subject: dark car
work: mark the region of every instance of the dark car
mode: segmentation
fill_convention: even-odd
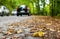
[[[30,9],[25,5],[20,5],[22,6],[18,6],[17,11],[17,16],[22,15],[20,16],[24,15],[28,15],[29,17],[30,13]]]

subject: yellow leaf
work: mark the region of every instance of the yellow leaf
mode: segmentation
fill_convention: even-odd
[[[33,33],[33,37],[34,37],[38,36],[38,32],[34,32],[36,33]]]
[[[40,31],[41,32],[38,32],[39,37],[43,37],[44,36],[44,32]]]
[[[44,36],[44,32],[41,31],[33,33],[33,37],[43,37]]]

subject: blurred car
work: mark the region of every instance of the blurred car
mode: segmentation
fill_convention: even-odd
[[[1,6],[0,11],[0,16],[8,15],[7,16],[9,15],[9,11],[5,6]]]
[[[20,5],[22,6],[18,6],[17,11],[17,16],[22,15],[20,16],[24,15],[28,15],[29,16],[30,15],[30,11],[29,7],[28,7],[25,5]]]
[[[15,8],[12,12],[12,15],[17,15],[17,10]]]
[[[9,14],[9,10],[7,9],[6,8],[4,12],[6,13],[4,14],[8,16]]]

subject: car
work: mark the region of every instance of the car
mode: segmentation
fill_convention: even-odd
[[[17,15],[17,10],[15,9],[13,10],[12,11],[12,15]]]
[[[9,10],[7,9],[5,9],[4,13],[5,11],[5,15],[9,16]]]
[[[0,11],[0,16],[8,15],[7,16],[9,15],[9,11],[5,6],[1,6]]]
[[[30,15],[30,11],[29,7],[25,5],[20,5],[22,6],[18,6],[17,11],[17,16],[22,15],[20,16],[24,15],[28,15],[29,16]]]

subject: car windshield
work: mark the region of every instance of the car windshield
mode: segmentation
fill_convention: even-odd
[[[22,5],[19,7],[25,8],[26,6],[27,5]]]

